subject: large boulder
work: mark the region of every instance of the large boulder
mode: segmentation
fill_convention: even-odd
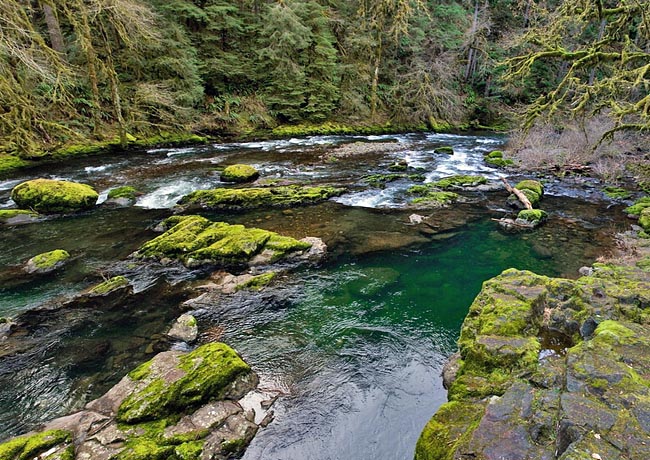
[[[21,183],[14,188],[11,193],[11,197],[17,204],[20,208],[33,210],[43,213],[54,213],[71,212],[90,209],[95,206],[99,195],[93,188],[88,185],[65,181],[42,179],[36,179]]]
[[[70,258],[70,254],[66,251],[61,249],[57,249],[49,252],[39,254],[29,259],[23,269],[30,274],[45,274],[50,273],[64,266]]]
[[[422,432],[416,448],[416,460],[471,458],[478,460],[514,459],[650,459],[650,406],[648,384],[650,362],[650,269],[640,267],[623,267],[595,264],[592,274],[575,280],[549,278],[529,272],[510,269],[486,283],[470,308],[461,330],[457,366],[447,369],[446,381],[449,385],[448,402],[441,407]]]

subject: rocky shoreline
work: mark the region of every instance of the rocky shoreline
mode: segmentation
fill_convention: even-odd
[[[433,460],[469,458],[480,460],[557,459],[628,459],[641,460],[650,458],[650,296],[650,246],[646,240],[639,240],[641,247],[639,260],[632,266],[597,264],[581,272],[588,274],[576,280],[550,278],[529,272],[511,269],[486,282],[471,307],[462,327],[458,352],[445,367],[444,377],[449,399],[427,424],[418,441],[415,460]]]

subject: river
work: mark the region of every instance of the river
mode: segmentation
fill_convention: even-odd
[[[66,327],[45,322],[27,333],[21,346],[0,343],[0,439],[23,432],[46,420],[78,408],[106,390],[134,366],[151,357],[154,351],[185,345],[168,343],[161,336],[182,309],[181,302],[196,295],[192,288],[205,274],[183,271],[129,272],[128,255],[155,235],[150,228],[170,213],[178,198],[194,190],[221,186],[217,166],[242,162],[257,167],[266,181],[345,185],[348,193],[319,205],[287,211],[266,210],[243,213],[205,213],[210,218],[256,226],[296,237],[319,236],[327,243],[331,254],[322,266],[306,268],[282,277],[274,286],[255,294],[235,294],[217,305],[204,306],[195,311],[202,329],[216,328],[261,376],[262,386],[281,394],[273,408],[276,420],[257,434],[244,459],[293,460],[395,460],[411,458],[421,429],[446,398],[439,371],[453,351],[462,321],[482,282],[511,266],[553,276],[576,277],[579,266],[590,264],[612,246],[611,234],[625,225],[591,181],[549,181],[542,207],[552,214],[549,223],[534,232],[505,235],[491,219],[507,214],[504,192],[482,192],[450,211],[427,210],[449,225],[448,231],[426,236],[406,223],[413,210],[404,208],[412,182],[406,179],[387,183],[385,188],[370,188],[363,177],[386,172],[389,165],[403,160],[427,182],[452,174],[481,174],[495,181],[506,173],[483,164],[483,154],[500,147],[506,139],[497,135],[413,134],[382,136],[327,136],[153,150],[79,159],[73,164],[50,166],[0,182],[0,207],[11,207],[10,189],[25,179],[40,177],[74,180],[95,186],[102,202],[111,188],[128,183],[143,192],[134,207],[117,209],[100,206],[90,212],[4,229],[0,245],[0,272],[9,270],[38,253],[62,247],[70,252],[75,260],[55,277],[0,284],[0,316],[14,316],[54,299],[67,298],[110,275],[124,273],[143,295],[122,309],[71,319]],[[332,160],[326,155],[336,144],[397,142],[399,148]],[[454,155],[434,154],[435,147],[453,145]]]

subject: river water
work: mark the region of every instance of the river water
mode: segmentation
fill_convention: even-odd
[[[143,191],[135,207],[118,209],[99,206],[91,212],[5,229],[0,244],[0,316],[14,316],[48,302],[69,297],[109,275],[125,273],[135,286],[136,298],[119,310],[79,313],[62,323],[41,318],[25,335],[0,344],[0,439],[23,432],[48,419],[76,409],[108,389],[132,367],[171,345],[161,336],[182,309],[182,302],[197,295],[192,289],[206,274],[177,271],[131,271],[127,256],[155,235],[150,228],[170,213],[178,198],[194,190],[222,186],[216,167],[241,162],[257,167],[266,181],[345,185],[350,191],[330,202],[290,211],[266,210],[238,214],[206,213],[210,218],[258,226],[296,237],[319,236],[327,243],[331,254],[321,267],[305,268],[281,277],[275,285],[258,293],[237,293],[214,305],[203,305],[195,311],[202,329],[220,330],[224,341],[235,347],[261,376],[262,386],[281,395],[273,407],[276,419],[256,436],[243,458],[276,460],[333,459],[378,460],[411,459],[420,430],[446,397],[440,378],[441,365],[454,350],[460,325],[482,282],[510,267],[532,270],[543,275],[576,277],[578,267],[591,263],[611,247],[611,233],[625,226],[612,206],[590,182],[549,182],[542,207],[551,213],[551,220],[536,232],[505,235],[491,219],[507,214],[503,192],[480,192],[450,211],[404,209],[411,180],[396,180],[382,189],[370,188],[362,179],[369,174],[386,173],[388,166],[403,159],[428,182],[451,174],[482,174],[495,181],[505,174],[482,163],[483,154],[500,147],[505,140],[500,136],[421,134],[390,136],[321,136],[295,139],[153,150],[78,160],[75,164],[50,167],[0,182],[0,207],[10,207],[9,190],[24,179],[46,177],[91,183],[104,197],[111,188],[128,183]],[[24,283],[9,274],[34,254],[58,248],[69,250],[75,260],[58,275]],[[398,142],[398,148],[335,159],[325,156],[334,146],[356,142]],[[445,232],[426,236],[407,223],[412,212],[436,215]],[[452,144],[455,155],[435,155],[434,148]]]

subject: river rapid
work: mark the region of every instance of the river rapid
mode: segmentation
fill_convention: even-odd
[[[10,188],[26,179],[45,177],[88,183],[100,192],[100,204],[111,188],[130,184],[142,192],[133,208],[98,207],[90,212],[5,228],[0,243],[0,316],[15,317],[40,306],[54,305],[111,275],[126,274],[136,293],[121,309],[71,313],[63,320],[41,312],[35,316],[33,327],[0,344],[0,439],[22,433],[49,419],[76,410],[108,389],[133,367],[165,349],[189,347],[166,339],[164,333],[208,274],[177,269],[135,270],[127,257],[155,234],[151,227],[172,213],[176,201],[193,190],[229,186],[220,182],[217,167],[238,163],[253,164],[266,182],[345,185],[348,192],[323,204],[290,210],[261,210],[243,213],[204,213],[211,219],[260,227],[295,237],[316,236],[328,243],[329,256],[321,266],[303,268],[280,276],[274,284],[258,293],[238,292],[209,305],[194,304],[201,331],[214,333],[236,349],[261,377],[261,386],[276,395],[274,422],[259,431],[243,458],[271,460],[395,460],[411,458],[421,429],[447,397],[439,374],[447,357],[453,353],[462,321],[482,282],[511,266],[543,274],[576,278],[579,266],[591,264],[613,246],[612,235],[626,226],[619,205],[605,198],[594,181],[548,179],[541,207],[552,214],[548,224],[532,232],[504,234],[492,219],[510,214],[499,186],[473,193],[465,202],[446,210],[406,208],[412,179],[402,178],[375,189],[363,178],[373,174],[386,174],[390,166],[402,160],[427,183],[452,174],[482,174],[495,184],[509,173],[485,165],[483,154],[501,147],[506,140],[499,135],[413,134],[377,136],[320,136],[292,139],[160,149],[79,159],[73,164],[50,166],[0,182],[0,208],[11,207]],[[32,255],[59,248],[69,251],[74,261],[57,275],[23,282],[9,275]],[[342,145],[364,145],[377,142],[378,150],[335,158],[327,154]],[[437,231],[427,233],[408,222],[410,214],[434,215]],[[454,155],[434,154],[435,147],[452,145]],[[390,142],[395,148],[378,148]]]

